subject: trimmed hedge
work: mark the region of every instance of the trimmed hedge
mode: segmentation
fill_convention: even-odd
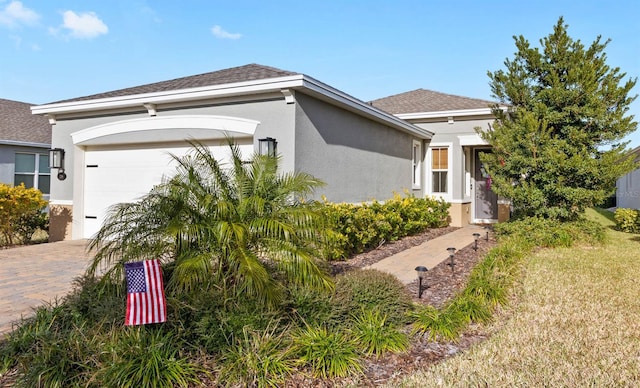
[[[374,201],[370,203],[354,204],[341,203],[336,205],[325,200],[325,204],[322,208],[325,218],[329,223],[329,227],[335,231],[330,250],[327,255],[331,259],[340,259],[375,248],[387,241],[394,241],[405,236],[418,233],[429,228],[446,227],[449,222],[449,215],[448,210],[451,205],[443,200],[431,198],[417,198],[410,193],[403,197],[396,192],[393,198],[384,202]]]

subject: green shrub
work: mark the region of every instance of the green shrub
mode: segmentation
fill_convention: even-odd
[[[333,300],[334,308],[337,316],[341,317],[345,321],[351,318],[354,311],[367,310],[371,311],[376,310],[382,315],[387,317],[387,321],[393,325],[404,323],[407,311],[411,308],[411,296],[404,285],[393,275],[373,269],[363,269],[345,273],[336,277],[336,288]]]
[[[256,387],[277,387],[283,385],[287,376],[294,370],[294,364],[291,353],[291,349],[283,334],[275,330],[268,328],[266,330],[258,331],[245,329],[242,338],[237,338],[235,344],[226,349],[222,356],[222,366],[218,378],[219,383],[225,385],[238,385]]]
[[[308,326],[294,334],[293,340],[295,352],[299,357],[299,361],[302,366],[309,367],[314,376],[319,377],[343,377],[359,373],[362,371],[358,354],[354,340],[350,338],[350,334],[337,330],[333,330],[329,331],[326,327],[314,327]]]
[[[49,225],[49,217],[48,213],[45,213],[40,210],[34,210],[23,214],[18,218],[14,226],[15,233],[21,244],[29,244],[32,240],[34,233],[38,230],[48,231]]]
[[[617,229],[624,232],[631,233],[640,233],[640,210],[623,208],[617,208],[614,214],[614,217],[616,224]]]
[[[160,328],[152,327],[138,326],[136,327],[127,327],[121,330],[113,330],[100,355],[100,366],[92,378],[95,384],[104,387],[186,387],[190,384],[200,384],[199,374],[205,372],[202,368],[190,362],[187,355],[181,352],[182,345],[171,332],[163,333]]]
[[[62,387],[83,385],[88,379],[89,372],[95,365],[95,355],[99,353],[98,348],[99,343],[88,326],[80,323],[77,317],[70,315],[65,305],[56,300],[52,304],[37,308],[34,316],[23,320],[18,327],[7,336],[1,349],[2,364],[6,367],[19,366],[18,380],[21,386],[33,386]]]
[[[209,308],[198,312],[198,319],[195,323],[194,331],[196,335],[195,342],[211,353],[224,352],[230,346],[236,345],[238,340],[244,338],[245,331],[262,331],[272,326],[273,322],[281,318],[281,312],[275,309],[271,309],[264,305],[250,298],[242,299],[238,298],[234,303],[229,303],[225,306],[219,305],[213,310]]]
[[[354,323],[353,333],[357,342],[364,353],[368,356],[374,355],[379,356],[388,351],[395,352],[403,352],[408,348],[409,342],[408,336],[393,326],[386,322],[386,316],[382,315],[379,310],[363,310],[359,315],[355,316]]]
[[[100,280],[90,276],[84,276],[74,279],[74,289],[65,299],[65,308],[69,314],[77,317],[84,322],[101,322],[108,326],[113,325],[119,326],[123,324],[126,310],[126,304],[124,301],[126,291],[124,282],[117,284],[106,281],[100,282]]]
[[[293,312],[292,319],[296,321],[299,325],[306,323],[312,326],[326,325],[332,327],[342,324],[342,320],[338,317],[332,300],[333,294],[326,292],[321,292],[307,287],[293,286],[288,291],[288,304],[284,307],[289,311]]]
[[[388,200],[383,203],[376,201],[360,204],[333,204],[325,201],[324,207],[321,209],[326,219],[336,232],[331,240],[332,244],[329,250],[329,257],[335,259],[342,258],[374,248],[387,241],[393,241],[410,234],[414,234],[429,228],[443,227],[448,225],[448,210],[450,206],[446,201],[429,198],[417,198],[410,194],[403,197],[396,193],[393,198]]]
[[[529,250],[535,247],[567,247],[572,246],[574,242],[596,242],[600,243],[604,242],[605,236],[604,228],[596,222],[583,219],[579,219],[575,221],[565,222],[552,219],[547,219],[540,217],[529,217],[495,225],[494,229],[499,236],[503,237],[510,236],[518,239],[518,242],[523,250]]]
[[[35,212],[40,212],[46,207],[47,203],[42,197],[42,193],[38,190],[33,188],[26,188],[23,184],[14,187],[9,185],[0,183],[0,234],[3,238],[3,244],[13,244],[14,236],[16,233],[16,228],[21,218],[26,216]]]

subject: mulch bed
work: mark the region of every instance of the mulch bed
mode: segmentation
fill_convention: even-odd
[[[406,352],[399,354],[390,353],[378,358],[368,358],[363,361],[363,374],[342,379],[315,379],[302,374],[297,374],[287,381],[286,387],[332,387],[348,385],[362,387],[374,387],[388,382],[392,379],[400,377],[428,367],[465,350],[488,337],[479,327],[472,324],[457,342],[436,342],[425,339],[415,340]],[[496,243],[491,232],[487,241],[484,234],[479,238],[477,251],[473,249],[473,244],[457,251],[454,260],[455,264],[453,272],[446,261],[428,271],[425,280],[430,287],[423,292],[422,299],[417,297],[418,286],[417,280],[406,286],[413,296],[413,302],[441,307],[465,286],[470,272],[478,262]],[[345,261],[332,263],[332,273],[337,274],[365,267],[401,251],[450,232],[456,229],[452,227],[431,229],[422,233],[384,244],[376,249],[357,255]],[[0,385],[9,384],[15,379],[15,369],[0,378]],[[407,332],[411,329],[407,327]]]
[[[363,375],[340,379],[314,379],[298,375],[286,383],[288,387],[331,387],[347,385],[354,385],[360,387],[374,387],[388,382],[392,379],[400,377],[428,367],[465,350],[486,338],[486,334],[477,325],[471,325],[457,342],[438,342],[430,341],[425,338],[413,342],[408,351],[400,354],[389,353],[379,358],[368,358],[363,361]],[[477,251],[473,249],[473,244],[456,251],[454,258],[454,268],[452,272],[447,260],[427,272],[425,280],[429,288],[423,292],[422,298],[417,298],[418,288],[417,280],[406,286],[413,296],[413,302],[441,307],[465,286],[470,273],[475,266],[496,243],[493,233],[489,233],[489,240],[485,240],[485,233],[479,238]],[[336,274],[365,267],[401,251],[450,232],[456,229],[451,227],[436,229],[431,229],[419,234],[406,237],[398,241],[387,243],[374,250],[357,255],[343,262],[332,263],[332,272]]]

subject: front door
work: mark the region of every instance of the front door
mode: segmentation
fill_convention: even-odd
[[[484,168],[479,155],[485,153],[492,152],[487,149],[476,149],[474,152],[474,163],[475,167],[474,176],[474,187],[475,191],[474,208],[474,218],[477,220],[497,220],[498,216],[497,195],[491,190],[491,178]]]

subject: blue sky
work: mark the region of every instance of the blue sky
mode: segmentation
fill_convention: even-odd
[[[249,1],[185,0],[179,1],[105,0],[0,0],[0,98],[40,104],[252,63],[257,63],[306,74],[363,100],[369,100],[419,88],[491,100],[487,72],[502,69],[505,58],[511,58],[515,50],[513,35],[522,35],[535,45],[550,33],[559,16],[564,16],[571,37],[589,45],[598,35],[612,40],[606,50],[609,66],[619,67],[631,77],[640,76],[640,4],[637,0],[529,1],[383,1],[379,0],[305,1]],[[630,113],[640,120],[640,100],[635,100]],[[640,146],[640,130],[630,138],[632,147]],[[640,93],[639,84],[632,93]]]

